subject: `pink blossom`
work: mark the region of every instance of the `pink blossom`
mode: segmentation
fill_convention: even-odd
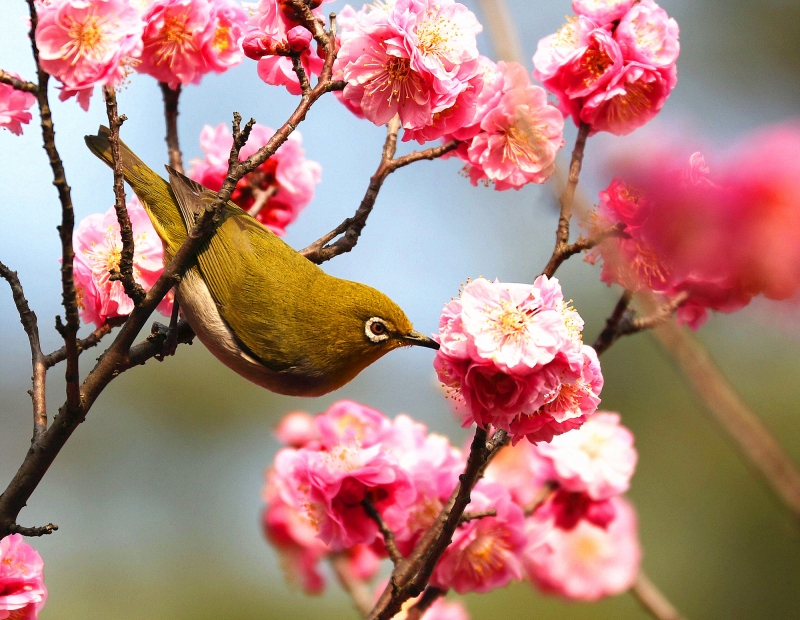
[[[624,592],[632,586],[638,572],[641,555],[637,532],[637,520],[634,508],[624,498],[618,497],[610,500],[614,505],[615,517],[605,530],[582,520],[572,531],[556,528],[550,529],[542,541],[529,547],[524,558],[526,570],[531,579],[544,591],[561,595],[566,598],[587,601],[592,601]]]
[[[393,432],[393,424],[383,413],[353,401],[343,400],[332,404],[325,413],[316,417],[315,421],[318,434],[324,449],[334,449],[341,444],[352,444],[366,449],[381,444],[388,438],[392,438]]]
[[[598,412],[588,417],[581,427],[553,438],[550,443],[537,444],[534,449],[539,457],[549,466],[547,477],[557,482],[565,489],[571,492],[587,492],[594,500],[602,500],[627,492],[637,461],[637,453],[633,446],[633,434],[621,424],[618,413]]]
[[[312,200],[315,187],[321,180],[321,165],[305,158],[300,133],[295,131],[276,153],[257,169],[240,180],[232,195],[233,202],[249,212],[268,228],[278,235],[284,235],[287,227]],[[204,160],[194,160],[188,176],[215,191],[220,190],[226,174],[232,139],[230,131],[224,123],[215,128],[205,125],[200,136],[200,143],[205,155]],[[253,127],[249,141],[240,152],[240,159],[244,160],[266,144],[275,133],[271,128],[258,124]]]
[[[603,26],[621,18],[634,6],[637,0],[572,0],[572,6],[573,10],[576,14],[590,19],[599,25]]]
[[[10,130],[14,135],[22,135],[22,124],[28,124],[32,118],[32,114],[28,110],[36,103],[36,98],[33,94],[15,89],[13,86],[2,83],[0,83],[0,127],[4,127]],[[7,72],[10,76],[20,79],[18,74],[11,72]]]
[[[529,183],[544,183],[554,172],[554,163],[557,152],[563,145],[563,117],[557,109],[548,103],[546,93],[541,87],[532,85],[524,68],[519,63],[501,63],[497,65],[504,78],[502,93],[496,105],[488,110],[480,120],[480,132],[473,138],[466,151],[467,170],[474,186],[480,181],[493,182],[496,190],[517,189]]]
[[[75,231],[73,241],[75,254],[74,274],[81,316],[84,322],[101,326],[109,319],[128,315],[134,309],[133,301],[125,294],[122,282],[109,280],[109,271],[118,270],[122,243],[116,212],[113,207],[104,214],[90,215],[82,220]],[[135,196],[127,204],[134,239],[135,251],[133,262],[133,278],[147,290],[156,282],[163,270],[163,246],[140,202]],[[169,317],[172,310],[172,295],[170,294],[158,305],[158,311]]]
[[[145,17],[146,25],[143,37],[144,45],[137,71],[150,75],[176,89],[179,85],[198,84],[203,75],[212,71],[220,73],[240,63],[243,57],[239,42],[247,17],[243,9],[233,0],[154,0],[149,4]]]
[[[430,606],[431,607],[422,615],[421,620],[469,620],[469,615],[464,605],[457,601],[449,601],[440,598]]]
[[[38,20],[36,39],[42,68],[62,82],[61,101],[76,94],[83,109],[88,109],[90,96],[95,85],[115,85],[122,81],[142,50],[142,33],[145,25],[140,11],[134,4],[121,0],[52,0],[37,2]]]
[[[467,512],[476,512],[492,509],[496,509],[497,515],[473,520],[459,527],[454,534],[452,542],[439,561],[431,579],[431,584],[446,590],[450,588],[462,594],[468,592],[488,592],[522,578],[522,557],[527,541],[523,511],[512,499],[508,490],[500,484],[480,480],[473,490]]]
[[[615,507],[610,499],[596,500],[582,492],[574,493],[561,489],[556,489],[536,511],[537,517],[552,519],[554,526],[564,530],[573,530],[581,521],[586,521],[598,527],[605,528],[614,520],[616,513]]]
[[[310,443],[319,439],[319,434],[317,430],[314,417],[307,413],[298,411],[287,414],[280,422],[275,430],[275,434],[279,441],[286,445],[296,448],[303,447]]]
[[[520,442],[515,445],[505,447],[493,458],[485,472],[484,479],[503,485],[508,489],[514,501],[524,509],[535,502],[545,485],[549,471],[549,464],[540,457],[530,442]]]
[[[21,534],[12,534],[0,540],[0,618],[11,620],[37,620],[39,611],[44,607],[47,597],[47,590],[44,584],[43,571],[43,562],[39,554],[25,542]]]
[[[667,13],[652,0],[644,0],[634,5],[625,15],[616,30],[616,38],[626,58],[652,66],[664,68],[672,66],[676,62],[680,52],[679,35],[679,27],[676,21],[669,17]]]
[[[539,40],[533,59],[535,69],[533,74],[534,78],[546,85],[556,79],[567,64],[573,62],[584,55],[590,41],[590,36],[597,28],[597,24],[590,19],[580,16],[567,18],[567,22],[555,33]]]
[[[516,63],[502,63],[497,64],[487,57],[479,55],[479,71],[477,76],[480,80],[474,89],[476,96],[475,104],[471,120],[454,129],[448,137],[462,141],[467,141],[467,143],[481,131],[480,123],[487,114],[498,105],[503,94],[506,82],[505,69]]]

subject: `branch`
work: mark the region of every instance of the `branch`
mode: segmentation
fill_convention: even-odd
[[[356,245],[371,213],[383,184],[389,175],[400,168],[422,160],[433,160],[455,149],[458,145],[458,141],[451,141],[443,145],[411,153],[395,159],[397,141],[400,124],[399,117],[394,117],[387,125],[387,136],[383,147],[381,160],[377,170],[371,178],[366,192],[355,214],[342,222],[339,226],[299,252],[316,264],[320,264],[344,253],[350,252]]]
[[[166,124],[166,135],[165,139],[168,150],[169,166],[182,173],[184,172],[182,164],[182,155],[179,144],[177,124],[177,119],[179,112],[178,107],[181,90],[180,83],[175,90],[171,89],[167,83],[159,82],[162,91],[162,95],[164,106],[164,113]]]
[[[356,577],[352,574],[347,556],[343,553],[337,553],[330,556],[329,560],[333,568],[338,581],[342,587],[351,597],[355,607],[362,617],[366,618],[373,606],[373,599],[371,591],[364,582]]]
[[[644,573],[640,571],[634,584],[630,590],[631,593],[646,611],[658,620],[686,620],[657,588]]]
[[[53,183],[57,189],[62,211],[61,223],[58,228],[62,247],[61,279],[62,283],[62,302],[65,309],[66,326],[57,321],[57,327],[65,342],[67,364],[65,373],[67,401],[66,406],[69,411],[75,413],[80,407],[77,331],[80,325],[77,301],[77,295],[73,275],[74,252],[72,239],[74,226],[74,213],[71,198],[71,191],[66,179],[63,164],[55,144],[55,132],[47,93],[49,76],[42,68],[39,61],[39,52],[35,37],[38,21],[35,0],[27,0],[30,14],[30,28],[29,35],[38,79],[37,98],[40,111],[43,145],[49,159],[54,178]]]
[[[404,559],[402,555],[397,547],[394,534],[385,521],[380,513],[375,506],[371,497],[367,496],[361,502],[367,514],[377,525],[383,537],[385,546],[391,560],[396,565]]]
[[[496,517],[497,513],[496,509],[490,509],[485,511],[475,512],[465,512],[461,517],[459,522],[459,526],[466,524],[474,520],[477,520],[488,517]]]
[[[606,321],[606,326],[592,345],[598,356],[605,352],[618,338],[618,333],[620,324],[628,313],[632,295],[631,291],[625,290],[616,305],[611,315]]]
[[[51,534],[59,529],[57,525],[51,523],[45,526],[39,527],[25,527],[14,524],[9,528],[11,534],[19,534],[28,537],[39,537]]]
[[[573,150],[567,183],[560,198],[561,208],[556,236],[556,242],[553,253],[542,274],[552,277],[563,262],[570,254],[566,254],[569,250],[570,224],[575,194],[582,166],[586,142],[591,128],[589,124],[582,122],[579,128],[575,146]]]
[[[33,440],[34,444],[47,427],[46,394],[46,379],[47,365],[41,349],[36,313],[31,311],[16,272],[11,271],[6,265],[0,262],[0,276],[9,283],[14,301],[24,329],[28,337],[31,351],[32,371],[32,388],[29,393],[32,399],[34,428]]]
[[[0,69],[0,83],[6,84],[11,86],[17,90],[34,94],[38,94],[38,86],[35,84],[15,77],[7,72]]]
[[[408,611],[405,620],[420,620],[423,616],[436,601],[446,593],[446,591],[429,585],[425,590],[420,598]]]
[[[113,174],[113,189],[115,197],[115,202],[114,206],[119,224],[122,244],[118,268],[110,273],[110,280],[118,280],[122,283],[125,293],[133,300],[135,305],[140,304],[145,296],[145,290],[134,280],[133,269],[133,263],[135,252],[134,240],[130,218],[126,207],[123,170],[120,154],[120,146],[119,133],[121,126],[127,117],[117,115],[117,103],[114,88],[106,85],[103,90],[110,130],[109,141],[111,149]]]
[[[117,323],[113,318],[109,320],[100,327],[95,329],[87,338],[77,340],[77,346],[79,354],[86,350],[95,346],[115,327],[124,323],[125,317],[116,317],[122,321]],[[66,359],[66,347],[61,348],[45,356],[44,360],[47,368],[53,367]]]

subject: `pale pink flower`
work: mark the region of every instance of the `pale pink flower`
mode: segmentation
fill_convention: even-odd
[[[573,529],[568,531],[558,528],[550,529],[542,543],[530,546],[524,557],[527,572],[536,585],[546,592],[557,594],[569,599],[592,601],[624,592],[631,587],[638,573],[641,556],[637,530],[637,520],[634,508],[622,497],[612,499],[616,516],[605,530],[583,520]]]
[[[275,429],[275,435],[279,441],[286,445],[296,448],[304,447],[314,441],[319,440],[319,434],[316,427],[315,419],[312,415],[299,411],[286,414]]]
[[[21,534],[12,534],[0,540],[0,619],[17,620],[37,620],[39,611],[44,607],[47,597],[47,590],[44,584],[43,571],[43,562],[39,554],[25,542]]]
[[[142,50],[142,34],[145,24],[140,10],[132,3],[122,0],[51,0],[37,2],[38,22],[36,37],[42,68],[62,82],[61,101],[76,94],[83,109],[88,109],[90,97],[95,85],[115,85],[122,81]]]
[[[440,316],[438,340],[440,345],[440,349],[451,358],[460,359],[467,359],[470,357],[469,346],[469,336],[464,332],[462,317],[462,303],[460,299],[455,299],[445,305]]]
[[[679,28],[678,23],[652,0],[642,0],[631,8],[624,16],[617,28],[615,36],[626,58],[655,67],[665,68],[675,64],[680,53]]]
[[[109,271],[118,270],[122,243],[116,212],[112,206],[105,214],[90,215],[82,220],[75,231],[73,238],[75,255],[74,274],[80,312],[84,322],[101,326],[109,319],[128,315],[134,309],[133,301],[125,294],[122,282],[109,280]],[[135,251],[133,262],[133,278],[148,291],[163,272],[163,246],[145,210],[135,196],[127,204],[134,239]],[[170,292],[158,306],[158,311],[167,316],[171,314],[173,300]]]
[[[284,235],[287,227],[312,200],[315,188],[321,178],[321,166],[316,162],[305,158],[301,134],[295,130],[281,147],[255,171],[244,176],[237,185],[231,197],[233,202],[248,212],[276,234]],[[205,155],[204,160],[194,160],[188,176],[215,191],[220,189],[227,173],[232,137],[227,125],[223,123],[214,128],[206,125],[201,132],[200,143]],[[275,133],[271,128],[258,124],[253,127],[248,143],[240,151],[240,159],[244,160],[266,144]]]
[[[581,58],[585,53],[590,41],[590,34],[597,29],[597,25],[594,21],[582,16],[567,18],[567,22],[555,33],[539,40],[533,59],[535,68],[533,76],[545,85],[556,78],[567,64]]]
[[[394,429],[392,422],[383,413],[356,402],[347,400],[341,400],[331,405],[325,413],[315,417],[317,431],[324,449],[334,449],[341,444],[351,444],[366,448],[380,445],[388,438],[393,438]]]
[[[514,501],[524,509],[536,501],[548,479],[549,469],[549,464],[540,457],[530,442],[521,442],[505,447],[492,459],[484,475],[485,480],[503,485],[508,489]]]
[[[547,478],[558,482],[561,487],[571,492],[585,492],[595,500],[603,500],[627,492],[637,461],[637,453],[633,446],[633,434],[621,424],[618,413],[598,412],[589,417],[581,427],[553,438],[550,443],[538,443],[534,449],[541,460],[548,464]]]
[[[479,72],[475,79],[480,79],[474,90],[477,94],[474,108],[471,119],[458,127],[447,137],[466,142],[465,146],[469,146],[469,141],[481,131],[480,123],[487,114],[498,105],[503,94],[506,78],[504,71],[510,64],[503,63],[497,64],[487,57],[479,55]]]
[[[176,89],[179,85],[198,84],[203,75],[212,71],[220,73],[240,63],[243,57],[239,43],[247,18],[243,9],[234,0],[154,0],[148,6],[145,16],[146,25],[143,37],[144,45],[137,71],[150,75]]]
[[[563,117],[556,107],[548,103],[546,93],[541,87],[532,85],[524,68],[520,64],[500,62],[497,66],[505,78],[501,98],[480,120],[480,132],[473,138],[466,151],[467,170],[474,186],[480,181],[493,182],[496,190],[518,189],[529,183],[543,183],[553,174],[555,157],[558,151],[563,145]]]
[[[590,19],[601,26],[608,24],[623,17],[638,0],[572,0],[572,6],[573,10],[576,14]]]
[[[469,615],[463,604],[458,601],[450,601],[440,598],[432,604],[430,608],[422,615],[421,620],[469,620]]]
[[[32,118],[32,114],[28,110],[36,103],[36,98],[33,94],[15,89],[10,85],[0,83],[0,127],[6,128],[16,135],[22,135],[22,124],[28,124]],[[19,75],[13,72],[6,72],[12,76],[19,79]]]
[[[492,509],[497,510],[497,515],[474,520],[460,526],[453,535],[452,542],[440,559],[431,578],[431,585],[447,590],[451,588],[459,593],[474,592],[485,593],[522,578],[522,557],[527,541],[523,511],[512,499],[508,490],[500,484],[480,480],[473,490],[467,512],[476,512]]]

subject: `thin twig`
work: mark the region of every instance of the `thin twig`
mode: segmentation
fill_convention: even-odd
[[[114,205],[120,230],[122,245],[119,262],[116,270],[112,271],[109,280],[119,280],[122,284],[126,294],[132,299],[135,305],[140,304],[145,296],[145,292],[141,285],[136,282],[133,273],[133,264],[135,253],[135,248],[131,222],[126,206],[123,169],[120,153],[120,142],[119,135],[120,129],[127,117],[118,115],[116,95],[113,86],[105,86],[103,90],[110,130],[109,141],[111,149],[113,176],[113,188],[115,199]]]
[[[302,95],[308,95],[311,91],[311,87],[306,73],[302,65],[299,55],[293,54],[291,57],[292,60],[293,70],[297,76],[301,89]]]
[[[254,201],[251,207],[247,211],[249,215],[255,218],[264,208],[272,197],[277,193],[278,189],[277,185],[271,185],[265,191],[255,186],[251,187],[251,192],[254,197]]]
[[[618,339],[619,327],[624,318],[629,311],[629,307],[632,299],[632,292],[625,290],[616,305],[611,315],[606,321],[605,327],[592,345],[598,356],[603,353]]]
[[[403,556],[400,552],[396,543],[394,534],[385,521],[380,513],[375,506],[371,497],[367,496],[361,502],[367,514],[377,525],[383,537],[385,546],[391,560],[396,565],[403,560]]]
[[[177,120],[179,113],[179,102],[181,91],[181,87],[180,83],[174,90],[166,83],[158,82],[162,91],[162,95],[164,106],[164,113],[166,124],[166,135],[165,139],[168,150],[169,165],[180,173],[184,172],[182,164],[182,154],[179,143]]]
[[[0,83],[6,84],[11,86],[17,90],[34,94],[37,94],[38,90],[38,86],[35,84],[15,77],[9,73],[0,69]]]
[[[560,198],[561,207],[556,235],[556,243],[551,257],[542,274],[551,278],[559,267],[570,254],[566,254],[569,250],[570,222],[572,216],[573,204],[576,190],[579,180],[585,149],[586,142],[591,128],[589,124],[582,122],[579,128],[575,146],[572,153],[568,181]]]
[[[0,262],[0,276],[8,282],[21,322],[29,340],[32,366],[32,388],[29,393],[32,399],[34,428],[33,433],[34,444],[47,427],[46,394],[46,378],[47,366],[41,349],[37,318],[35,314],[30,308],[24,294],[23,288],[16,273]]]
[[[51,523],[41,527],[25,527],[14,524],[9,528],[12,534],[16,533],[28,537],[39,537],[51,534],[60,528],[56,525]]]
[[[446,594],[446,591],[432,586],[428,586],[423,593],[420,598],[408,611],[404,620],[420,620],[433,604],[440,598]]]
[[[685,619],[644,573],[640,571],[634,584],[630,590],[631,593],[646,611],[658,620],[685,620]]]
[[[111,319],[95,330],[88,337],[77,340],[79,354],[84,351],[98,345],[103,338],[110,333],[113,328],[120,325],[125,321],[126,317],[118,317],[117,320]],[[66,359],[66,351],[65,346],[45,356],[44,359],[47,368],[54,366]]]
[[[546,503],[558,488],[558,484],[554,482],[549,482],[544,484],[537,495],[530,503],[523,507],[524,516],[530,516],[534,514],[536,510]]]
[[[496,517],[497,513],[496,509],[490,509],[485,511],[473,512],[465,512],[462,516],[459,522],[459,525],[463,525],[468,523],[474,520],[482,519],[488,517]]]
[[[366,618],[373,606],[373,598],[372,593],[366,583],[355,576],[351,571],[349,559],[345,553],[337,553],[330,556],[329,560],[339,583],[344,590],[349,594],[355,607],[362,617]]]

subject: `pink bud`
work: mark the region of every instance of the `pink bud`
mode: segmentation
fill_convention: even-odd
[[[245,36],[242,45],[243,51],[246,56],[254,60],[258,60],[265,56],[274,54],[275,46],[275,41],[268,35],[259,31],[253,31]]]
[[[289,49],[295,52],[300,52],[308,48],[312,39],[312,34],[308,29],[303,26],[297,26],[288,31],[287,38]]]

